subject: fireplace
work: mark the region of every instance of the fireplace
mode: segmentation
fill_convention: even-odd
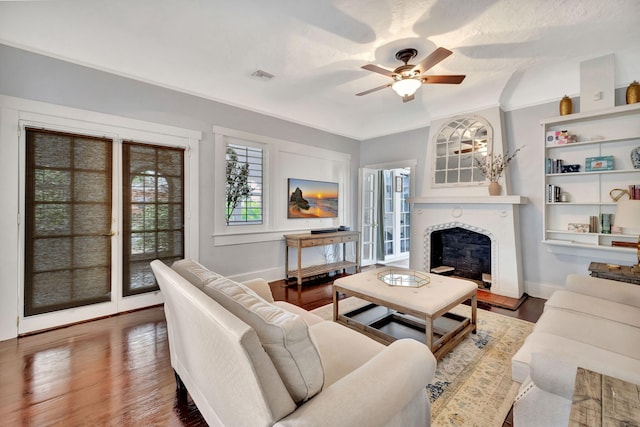
[[[491,237],[481,232],[472,230],[463,226],[458,226],[449,228],[432,231],[430,238],[430,262],[431,268],[440,267],[445,271],[456,276],[473,280],[485,288],[490,287],[491,278]],[[454,270],[447,271],[446,267],[450,267]]]
[[[491,197],[466,197],[462,198],[442,197],[424,197],[412,199],[411,221],[412,225],[412,246],[409,265],[414,269],[430,272],[432,268],[442,265],[449,265],[444,263],[445,254],[440,257],[436,251],[438,245],[448,246],[442,243],[442,236],[440,232],[444,231],[458,237],[465,233],[479,241],[483,241],[485,246],[480,253],[477,247],[467,250],[470,258],[482,258],[481,266],[469,278],[482,281],[482,273],[487,274],[491,284],[491,293],[520,299],[524,292],[519,233],[519,205],[527,202],[525,197],[517,196],[493,196]],[[456,275],[466,277],[461,273],[467,274],[467,265],[462,267],[454,266]]]

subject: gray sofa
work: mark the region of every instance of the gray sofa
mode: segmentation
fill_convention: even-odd
[[[577,367],[581,367],[640,385],[640,286],[611,280],[573,274],[566,277],[566,289],[556,291],[545,304],[545,308],[532,333],[512,358],[512,379],[522,384],[514,406],[514,425],[518,427],[538,426],[543,427],[564,426],[568,425]]]
[[[274,302],[268,283],[258,279],[241,284],[220,276],[192,260],[177,261],[171,268],[156,259],[151,265],[164,297],[171,363],[176,375],[179,390],[186,388],[206,421],[213,426],[384,426],[430,426],[430,407],[425,388],[433,377],[437,361],[423,343],[408,339],[398,340],[387,347],[359,333],[284,302]]]

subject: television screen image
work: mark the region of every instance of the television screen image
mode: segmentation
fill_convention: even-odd
[[[288,181],[288,218],[330,218],[338,216],[338,183],[289,178]]]

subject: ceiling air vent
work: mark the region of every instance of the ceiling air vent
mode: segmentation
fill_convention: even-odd
[[[252,73],[251,76],[254,77],[265,80],[269,80],[273,78],[275,76],[274,75],[265,71],[259,69]]]

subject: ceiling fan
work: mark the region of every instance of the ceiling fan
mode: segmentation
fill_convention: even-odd
[[[362,96],[385,88],[390,87],[403,97],[403,102],[407,102],[414,99],[414,95],[418,88],[423,84],[460,84],[466,76],[464,75],[426,75],[422,74],[433,67],[453,53],[445,48],[439,47],[419,63],[416,65],[408,64],[409,61],[417,55],[418,51],[412,48],[403,49],[397,52],[395,58],[405,63],[392,71],[373,64],[368,64],[361,67],[364,69],[384,75],[393,78],[393,82],[356,94],[356,96]]]

